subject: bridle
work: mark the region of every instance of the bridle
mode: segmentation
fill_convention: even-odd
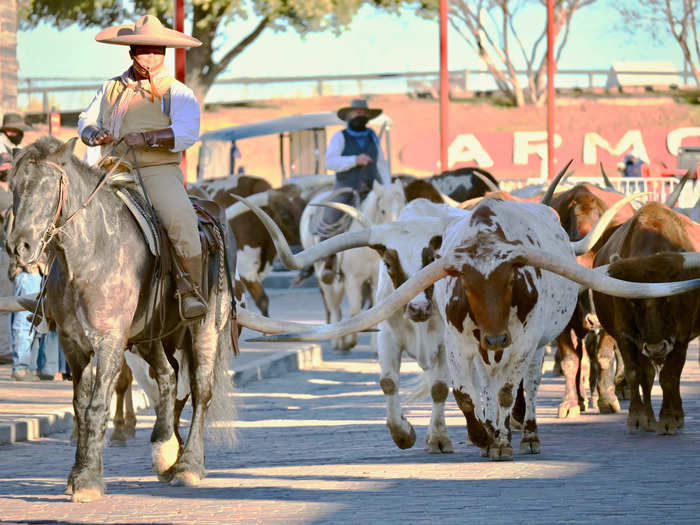
[[[56,172],[59,179],[59,194],[55,213],[51,221],[40,236],[40,242],[35,254],[30,260],[25,263],[25,266],[30,266],[37,263],[48,245],[55,236],[82,211],[88,206],[95,196],[102,188],[132,148],[128,146],[126,151],[117,161],[109,171],[104,172],[98,183],[84,203],[65,220],[62,225],[58,226],[58,222],[62,214],[69,184],[69,180],[66,172],[64,168],[55,162],[47,160],[42,160],[34,161],[35,164],[44,164],[50,167],[55,174]],[[106,158],[110,156],[123,139],[119,139],[118,141],[114,142],[110,150],[101,157],[95,166],[100,167]],[[11,227],[9,228],[8,235],[11,231]]]

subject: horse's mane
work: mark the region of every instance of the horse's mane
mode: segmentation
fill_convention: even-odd
[[[38,162],[44,160],[58,151],[66,144],[53,136],[47,136],[39,139],[33,143],[19,150],[13,162],[13,173],[19,169],[23,165],[28,162]],[[99,176],[103,172],[98,168],[91,166],[73,155],[72,160],[73,164],[84,173]]]

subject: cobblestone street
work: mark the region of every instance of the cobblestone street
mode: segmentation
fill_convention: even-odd
[[[543,453],[537,456],[516,455],[514,462],[495,463],[482,458],[476,448],[465,443],[464,420],[451,397],[447,406],[448,425],[456,453],[447,455],[429,455],[421,448],[431,408],[427,400],[408,405],[407,415],[416,427],[418,439],[414,448],[403,451],[395,447],[384,424],[385,411],[383,397],[377,383],[378,365],[367,343],[345,358],[326,353],[322,367],[252,384],[239,391],[238,448],[233,451],[209,442],[207,453],[208,478],[196,489],[162,486],[151,471],[148,441],[153,414],[140,415],[138,432],[125,448],[105,447],[104,464],[107,492],[100,502],[72,505],[62,491],[75,451],[66,432],[31,442],[0,447],[0,523],[14,522],[27,523],[283,523],[545,523],[568,522],[595,523],[700,523],[700,374],[696,344],[691,349],[684,373],[683,392],[687,425],[677,436],[626,435],[625,413],[614,415],[588,414],[574,420],[556,420],[556,406],[563,390],[563,381],[546,372],[538,407]],[[418,370],[414,362],[403,366],[408,379]],[[655,387],[657,411],[661,392]],[[521,436],[513,434],[516,451]]]

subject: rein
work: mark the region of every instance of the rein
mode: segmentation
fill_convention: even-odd
[[[56,226],[63,210],[63,206],[66,196],[66,189],[70,183],[65,169],[55,162],[46,160],[37,161],[37,163],[48,165],[59,173],[59,193],[56,211],[52,220],[42,234],[39,247],[34,257],[26,263],[27,265],[36,264],[49,243],[57,233],[58,233],[81,212],[87,207],[97,194],[104,186],[108,180],[126,156],[133,148],[129,146],[123,155],[117,160],[109,171],[104,173],[93,190],[84,203],[67,218],[61,226]],[[98,168],[104,161],[124,139],[118,139],[112,146],[109,152],[104,155],[97,164]]]

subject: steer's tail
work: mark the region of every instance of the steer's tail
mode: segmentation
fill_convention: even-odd
[[[424,398],[429,395],[431,387],[430,376],[423,370],[420,374],[404,382],[402,389],[406,402],[415,402]]]

